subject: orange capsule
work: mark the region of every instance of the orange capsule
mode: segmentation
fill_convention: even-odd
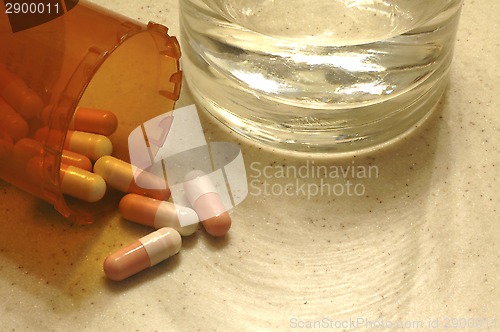
[[[198,215],[201,222],[208,233],[213,236],[218,237],[226,235],[231,226],[231,219],[216,189],[207,175],[198,169],[187,174],[184,184],[183,184],[186,195],[191,205]]]
[[[40,116],[44,105],[40,97],[32,90],[27,86],[25,82],[7,69],[4,65],[0,64],[0,96],[18,113],[24,118],[29,120]]]
[[[0,160],[6,159],[6,158],[10,157],[14,146],[12,138],[4,132],[0,131]]]
[[[4,99],[0,97],[0,130],[8,134],[15,142],[22,138],[27,137],[29,129],[27,122],[7,103]]]
[[[89,158],[83,155],[67,150],[63,150],[62,154],[61,155],[61,164],[77,167],[81,169],[85,170],[89,172],[92,172],[92,164]]]
[[[119,204],[119,211],[122,217],[130,221],[152,227],[157,229],[165,227],[169,227],[173,228],[183,236],[188,236],[193,234],[198,228],[199,219],[195,211],[191,209],[184,207],[165,201],[153,199],[148,197],[135,194],[128,194],[123,197]]]
[[[49,132],[49,127],[40,127],[42,128],[37,129],[33,136],[34,140],[45,143],[46,145],[57,146],[59,145],[61,140],[65,137],[65,132],[61,130],[50,130]]]
[[[146,196],[160,200],[168,200],[170,196],[170,190],[166,181],[166,180],[146,171],[139,172],[136,167],[126,162],[111,156],[104,156],[96,161],[94,168],[94,173],[98,174],[103,177],[107,184],[111,187],[125,193],[133,193]],[[137,177],[138,180],[141,185],[137,183],[133,173],[140,173]]]
[[[17,142],[14,146],[13,151],[13,162],[19,167],[25,168],[28,161],[35,157],[39,157],[42,156],[43,150],[43,145],[40,143],[30,138],[23,138]]]
[[[75,112],[71,121],[69,125],[69,129],[77,131],[87,132],[92,133],[108,136],[114,133],[118,126],[118,120],[116,116],[113,112],[105,110],[90,108],[78,107]]]
[[[176,254],[180,251],[182,240],[178,232],[171,228],[165,227],[145,236],[106,258],[103,265],[103,269],[107,277],[114,281],[120,281],[159,263]]]

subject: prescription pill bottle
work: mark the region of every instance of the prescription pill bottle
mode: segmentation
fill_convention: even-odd
[[[91,223],[96,215],[109,209],[116,209],[114,198],[107,193],[104,198],[96,202],[87,202],[67,196],[61,189],[62,166],[61,159],[65,157],[68,133],[75,111],[83,107],[89,112],[104,110],[114,113],[118,120],[117,130],[108,137],[113,146],[113,155],[127,161],[129,156],[127,143],[129,132],[155,116],[172,110],[180,92],[181,74],[179,67],[180,49],[175,37],[169,37],[167,27],[151,22],[145,25],[83,1],[44,1],[39,4],[12,5],[5,2],[0,2],[0,175],[1,179],[50,203],[64,216],[78,223]]]

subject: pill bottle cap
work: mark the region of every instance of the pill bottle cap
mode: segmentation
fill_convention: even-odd
[[[0,178],[50,203],[64,216],[79,223],[92,222],[97,213],[116,208],[113,195],[106,195],[102,201],[97,203],[85,203],[62,194],[60,166],[69,126],[76,109],[80,106],[111,111],[118,117],[118,128],[109,138],[113,144],[113,155],[128,161],[128,135],[135,128],[153,117],[172,110],[180,92],[181,84],[181,73],[179,67],[180,49],[176,38],[168,35],[168,28],[152,22],[145,25],[84,1],[65,1],[66,5],[57,8],[62,12],[49,16],[25,17],[8,15],[4,9],[0,14],[0,108],[0,122],[21,122],[28,125],[27,136],[12,138],[5,126],[0,125]],[[8,116],[13,109],[16,115]],[[10,108],[3,107],[2,100]],[[33,163],[33,158],[40,162]]]

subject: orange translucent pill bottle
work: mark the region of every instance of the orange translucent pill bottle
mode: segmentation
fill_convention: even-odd
[[[4,1],[0,4],[0,114],[5,121],[13,121],[12,125],[29,129],[13,135],[8,124],[0,128],[0,178],[52,204],[62,215],[80,223],[91,222],[97,213],[111,207],[106,196],[101,202],[88,203],[64,195],[61,189],[61,159],[68,130],[74,126],[74,115],[80,107],[97,114],[101,110],[114,113],[118,121],[117,130],[108,136],[113,145],[113,156],[129,162],[128,137],[131,131],[153,117],[172,110],[180,92],[181,74],[179,67],[180,49],[176,38],[168,35],[168,28],[155,23],[143,24],[83,1],[49,1],[32,11],[15,13],[15,9],[6,7]],[[37,176],[28,173],[33,171],[27,166],[33,158],[41,158],[41,169]],[[34,134],[42,128],[49,133],[41,137]]]

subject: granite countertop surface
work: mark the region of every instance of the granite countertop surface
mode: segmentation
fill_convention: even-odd
[[[423,126],[409,136],[382,149],[350,158],[306,159],[266,149],[241,140],[201,112],[201,117],[207,141],[240,142],[251,185],[248,197],[231,212],[233,227],[225,239],[213,240],[201,230],[184,240],[181,252],[173,258],[122,282],[107,281],[102,270],[103,259],[112,252],[149,232],[148,228],[126,222],[117,214],[88,226],[73,225],[59,215],[52,207],[5,183],[0,183],[0,312],[2,331],[97,331],[124,331],[288,330],[312,325],[332,331],[365,330],[390,330],[404,326],[406,330],[500,330],[500,232],[498,176],[500,164],[499,147],[500,71],[499,24],[500,8],[495,0],[465,0],[449,87],[437,109]],[[262,169],[275,170],[286,164],[301,167],[312,163],[346,169],[351,166],[372,167],[375,173],[350,179],[365,190],[364,195],[275,195],[259,191],[264,184],[283,186],[296,178],[267,178]],[[179,35],[178,2],[173,0],[160,1],[94,0],[99,4],[142,22],[155,21],[170,27],[170,34]],[[193,103],[188,89],[184,87],[177,107]],[[310,176],[310,184],[321,180]],[[333,179],[344,185],[345,178]]]

